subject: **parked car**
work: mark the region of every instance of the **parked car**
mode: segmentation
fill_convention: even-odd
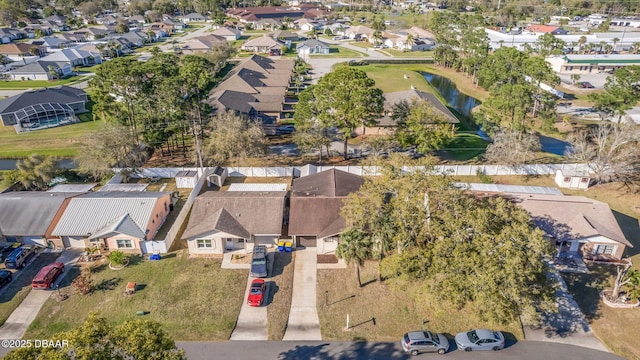
[[[258,278],[267,277],[268,275],[267,266],[268,260],[267,251],[266,247],[262,245],[259,245],[254,247],[252,259],[251,264],[250,276]]]
[[[36,254],[36,250],[34,246],[23,246],[15,249],[9,255],[5,260],[5,267],[11,269],[16,269],[24,267],[27,262]]]
[[[591,89],[595,87],[589,82],[582,82],[581,85],[582,88],[586,88]]]
[[[46,266],[42,268],[34,278],[32,282],[32,289],[47,289],[52,288],[55,281],[64,271],[64,264],[61,262],[56,262]]]
[[[4,270],[0,270],[0,287],[11,282],[12,280],[12,273],[11,271],[2,269]]]
[[[409,353],[412,355],[417,355],[421,353],[432,352],[436,352],[439,354],[445,354],[449,348],[449,340],[442,334],[434,334],[428,331],[414,331],[406,333],[401,341],[401,345],[405,353]]]
[[[261,279],[254,279],[251,284],[247,301],[248,306],[261,306],[263,302],[264,298],[265,291],[266,285],[265,280]]]
[[[294,125],[282,125],[284,126],[279,126],[276,128],[276,132],[282,134],[290,134],[295,132],[296,130]]]
[[[471,351],[474,350],[493,350],[495,351],[503,349],[505,345],[505,339],[503,334],[499,331],[494,331],[483,329],[475,329],[470,331],[458,333],[455,337],[456,344],[459,350]]]

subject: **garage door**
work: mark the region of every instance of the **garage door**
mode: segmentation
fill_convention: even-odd
[[[297,239],[296,246],[307,247],[316,247],[317,243],[317,241],[316,236],[298,236]]]
[[[86,244],[83,238],[63,237],[63,240],[65,247],[76,248],[85,248]]]

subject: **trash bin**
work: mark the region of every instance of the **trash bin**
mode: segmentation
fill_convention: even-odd
[[[280,252],[284,252],[285,250],[285,242],[283,241],[278,241],[278,251]]]
[[[287,243],[286,241],[284,248],[286,253],[287,252],[291,252],[292,250],[292,242],[288,241]]]

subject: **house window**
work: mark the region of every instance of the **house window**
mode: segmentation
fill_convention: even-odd
[[[118,248],[133,248],[132,241],[128,239],[118,239],[117,241],[116,239],[117,247]]]
[[[609,255],[613,254],[615,247],[614,245],[598,245],[595,252],[596,254],[600,254]]]
[[[212,248],[212,240],[210,239],[198,239],[197,242],[197,247],[198,249],[205,248]]]
[[[562,181],[566,182],[570,182],[571,178],[570,180],[570,177],[564,177],[564,180]]]
[[[581,182],[583,183],[587,183],[589,180],[589,178],[583,177],[582,179],[581,177]]]
[[[17,237],[15,236],[6,236],[6,240],[7,242],[11,242],[13,243],[17,242]]]

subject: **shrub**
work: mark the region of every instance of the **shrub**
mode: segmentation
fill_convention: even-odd
[[[493,179],[483,171],[479,169],[477,169],[476,174],[482,183],[487,184],[491,184],[493,183]]]
[[[114,265],[119,266],[124,265],[126,260],[126,255],[121,251],[117,250],[110,253],[109,257],[109,261]]]
[[[86,295],[90,293],[94,290],[94,286],[93,281],[91,278],[91,270],[88,268],[83,268],[80,275],[72,281],[71,285],[74,290],[79,294]]]

